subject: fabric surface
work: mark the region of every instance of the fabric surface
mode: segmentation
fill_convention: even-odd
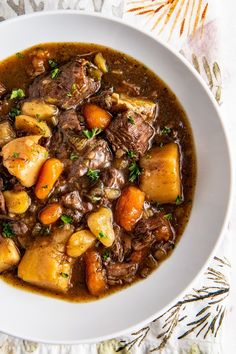
[[[219,354],[224,353],[222,346],[222,338],[224,319],[227,312],[227,299],[229,292],[230,265],[228,258],[230,247],[230,231],[228,228],[222,243],[205,272],[183,298],[154,321],[135,333],[130,333],[125,336],[101,343],[88,345],[64,346],[39,344],[13,338],[0,333],[0,353],[4,353],[65,354],[73,353],[90,354],[135,353],[142,354],[152,352],[156,353],[173,354],[185,353],[192,354],[208,353]],[[0,21],[16,16],[37,11],[46,11],[58,9],[73,9],[99,12],[121,18],[141,28],[145,28],[151,31],[158,37],[168,42],[188,59],[207,83],[219,105],[224,106],[224,98],[223,83],[228,74],[224,70],[224,64],[220,55],[221,51],[221,37],[220,18],[222,2],[217,0],[64,0],[0,0]]]

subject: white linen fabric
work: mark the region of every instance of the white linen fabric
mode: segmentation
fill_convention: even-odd
[[[219,354],[224,353],[223,349],[222,338],[224,320],[227,313],[230,272],[230,264],[228,260],[230,252],[230,224],[222,242],[210,265],[196,282],[191,290],[170,309],[154,321],[135,333],[129,333],[121,338],[117,338],[101,343],[84,345],[48,345],[17,339],[0,333],[0,353],[7,354],[20,354],[24,353],[45,354],[94,354],[131,353],[143,354],[152,352],[156,353],[173,354],[185,353],[192,354],[208,353]],[[220,17],[222,10],[223,2],[218,0],[54,0],[0,0],[0,21],[27,13],[60,9],[72,9],[99,12],[121,18],[139,27],[148,29],[159,38],[166,41],[189,60],[195,68],[208,84],[212,93],[224,112],[224,118],[228,120],[226,107],[224,107],[224,79],[227,78],[226,90],[228,95],[227,85],[230,76],[224,65],[224,60],[221,56],[222,34]]]

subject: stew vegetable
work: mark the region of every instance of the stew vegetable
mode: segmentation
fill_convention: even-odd
[[[30,48],[0,63],[0,270],[2,278],[14,285],[75,301],[92,299],[108,294],[150,274],[171,252],[182,233],[190,215],[195,182],[195,156],[192,132],[185,114],[174,94],[157,76],[142,64],[124,54],[102,46],[74,43],[51,43]]]

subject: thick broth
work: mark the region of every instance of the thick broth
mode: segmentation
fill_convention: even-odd
[[[33,52],[39,48],[48,50],[50,57],[54,59],[60,64],[64,63],[78,55],[97,52],[101,52],[106,60],[110,72],[103,76],[101,90],[106,89],[112,86],[114,91],[119,90],[123,83],[129,83],[140,87],[139,95],[158,102],[158,116],[155,125],[157,130],[169,125],[173,131],[178,132],[173,136],[162,136],[158,134],[154,137],[153,145],[162,145],[174,140],[181,148],[181,171],[184,200],[181,205],[169,204],[165,204],[161,206],[165,214],[172,213],[173,217],[171,222],[176,234],[175,244],[178,241],[183,232],[190,215],[192,205],[196,174],[194,143],[191,128],[185,113],[182,107],[169,87],[149,69],[143,64],[124,54],[105,47],[92,44],[74,43],[50,43],[36,46],[11,57],[0,63],[0,80],[6,87],[9,92],[13,89],[19,87],[25,90],[27,95],[28,86],[32,81],[27,73],[27,69],[31,64],[31,56]],[[78,261],[74,269],[73,279],[75,285],[71,288],[67,294],[60,294],[35,287],[24,282],[17,277],[17,269],[1,274],[1,278],[13,285],[24,289],[71,301],[86,301],[95,299],[88,292],[82,276],[84,272],[82,261]],[[10,108],[9,106],[0,106],[0,117],[8,113]],[[112,286],[106,295],[111,293],[124,287],[124,286]],[[161,207],[157,205],[153,205],[157,210]],[[142,279],[138,274],[135,280]],[[127,87],[127,91],[132,90],[132,87]],[[35,221],[37,221],[37,215],[35,215]]]

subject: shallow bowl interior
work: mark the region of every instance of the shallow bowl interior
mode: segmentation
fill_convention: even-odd
[[[0,331],[32,340],[55,343],[70,343],[96,341],[115,336],[128,329],[136,327],[154,318],[169,304],[179,296],[200,272],[211,254],[222,232],[229,204],[231,183],[230,161],[227,142],[216,104],[205,86],[191,67],[179,55],[175,55],[171,50],[150,36],[118,21],[97,16],[66,11],[54,13],[40,13],[0,23],[0,60],[14,53],[38,43],[71,41],[90,42],[106,45],[129,54],[144,63],[168,84],[177,96],[187,113],[193,130],[197,157],[197,183],[191,217],[183,236],[171,257],[166,261],[147,279],[111,296],[96,302],[78,304],[65,302],[19,290],[0,281],[1,307]]]

